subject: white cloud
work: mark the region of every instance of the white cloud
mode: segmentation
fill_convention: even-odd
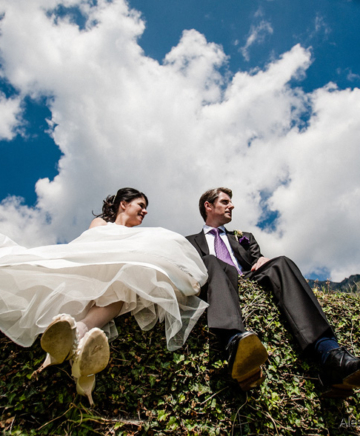
[[[73,0],[89,17],[88,23],[97,22],[82,32],[68,20],[55,20],[45,14],[45,8],[56,7],[56,0],[4,0],[1,7],[5,13],[0,40],[4,76],[25,96],[52,96],[49,103],[54,125],[53,137],[63,154],[59,162],[59,175],[52,181],[41,179],[36,186],[38,201],[36,210],[20,204],[17,198],[9,198],[0,205],[1,231],[24,245],[38,245],[73,239],[90,224],[92,210],[99,213],[103,198],[123,186],[132,186],[145,191],[151,201],[145,225],[166,227],[185,234],[198,232],[202,224],[197,208],[198,198],[203,191],[213,186],[228,186],[234,189],[234,228],[253,230],[261,243],[265,255],[289,254],[306,273],[325,267],[331,268],[333,280],[358,272],[360,230],[356,211],[360,208],[359,138],[360,122],[359,117],[360,93],[358,89],[340,91],[331,85],[309,94],[289,86],[290,79],[304,73],[310,64],[310,52],[297,45],[262,71],[239,72],[229,79],[218,72],[227,58],[221,47],[205,40],[204,36],[194,30],[185,31],[177,46],[168,53],[162,64],[144,55],[136,40],[145,29],[138,13],[130,10],[122,0],[109,1],[101,0],[92,8],[87,1]],[[263,213],[259,203],[263,191],[269,195],[265,205],[279,213],[276,232],[270,233],[255,228]],[[307,128],[303,128],[304,116],[308,116]]]
[[[16,241],[27,247],[34,245],[35,240],[37,246],[45,245],[51,243],[55,243],[56,239],[52,238],[46,231],[47,224],[46,222],[48,217],[46,213],[36,208],[30,208],[23,204],[22,199],[18,197],[10,197],[0,202],[0,221],[1,233],[9,236]]]
[[[347,75],[347,80],[351,81],[358,80],[360,79],[360,75],[355,73],[354,73],[350,70]]]
[[[249,56],[249,48],[256,43],[258,44],[264,42],[266,35],[273,33],[273,29],[270,23],[264,20],[263,20],[257,25],[252,25],[250,30],[249,35],[244,46],[239,49],[243,56],[245,60],[249,61],[250,57]]]
[[[288,169],[292,181],[286,186],[280,186],[274,193],[270,202],[272,208],[281,211],[277,234],[279,239],[274,248],[284,250],[292,256],[296,257],[307,272],[325,265],[332,271],[332,279],[342,280],[345,275],[358,272],[360,263],[358,244],[360,233],[358,223],[358,212],[360,204],[359,147],[360,124],[357,118],[360,108],[360,89],[339,91],[331,85],[312,93],[312,104],[314,113],[307,130],[301,134],[292,132],[284,138],[286,142]]]
[[[255,19],[256,18],[264,16],[264,12],[262,7],[260,6],[254,14]]]
[[[317,14],[315,18],[315,33],[321,33],[324,35],[322,36],[327,36],[331,33],[331,29],[329,25],[325,22],[324,17],[323,17],[318,14]]]
[[[326,41],[332,31],[331,27],[329,25],[324,18],[318,11],[313,22],[313,27],[309,28],[307,32],[307,41],[312,41],[315,37],[316,39],[321,38],[321,41]]]
[[[0,140],[11,140],[17,134],[16,128],[21,124],[20,117],[21,113],[21,109],[20,105],[21,103],[21,99],[17,97],[13,97],[7,99],[5,95],[0,92]]]

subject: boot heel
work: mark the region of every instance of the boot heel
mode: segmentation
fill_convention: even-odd
[[[91,407],[95,406],[94,405],[94,402],[92,398],[92,391],[94,390],[95,386],[95,375],[91,375],[87,376],[83,376],[77,379],[76,380],[76,389],[78,394],[87,397]]]

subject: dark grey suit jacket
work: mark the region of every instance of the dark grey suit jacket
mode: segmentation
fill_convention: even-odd
[[[334,334],[315,296],[296,265],[289,259],[283,256],[272,259],[267,262],[256,271],[251,272],[251,268],[262,255],[259,246],[251,233],[243,232],[250,242],[240,244],[233,232],[226,232],[235,256],[242,268],[245,277],[256,281],[259,285],[269,288],[272,292],[278,305],[288,322],[291,330],[303,350],[312,344],[324,334],[332,336]],[[208,281],[201,290],[201,297],[210,303],[207,313],[209,327],[220,330],[232,330],[245,331],[239,304],[238,289],[238,274],[235,268],[210,255],[204,232],[202,231],[198,234],[186,237],[198,251],[208,269],[209,277]]]

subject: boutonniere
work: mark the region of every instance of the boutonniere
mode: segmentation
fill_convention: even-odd
[[[240,245],[241,245],[245,248],[249,247],[250,243],[250,241],[245,235],[244,237],[242,231],[238,230],[235,230],[234,233],[235,237],[237,238]]]

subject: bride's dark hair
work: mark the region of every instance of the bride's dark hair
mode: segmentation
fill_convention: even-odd
[[[137,190],[132,188],[127,187],[118,190],[116,195],[111,195],[107,196],[103,202],[102,213],[98,215],[93,214],[94,216],[99,217],[103,219],[107,222],[115,222],[115,221],[119,207],[121,201],[130,202],[137,198],[144,198],[147,206],[148,206],[148,200],[145,194]]]

